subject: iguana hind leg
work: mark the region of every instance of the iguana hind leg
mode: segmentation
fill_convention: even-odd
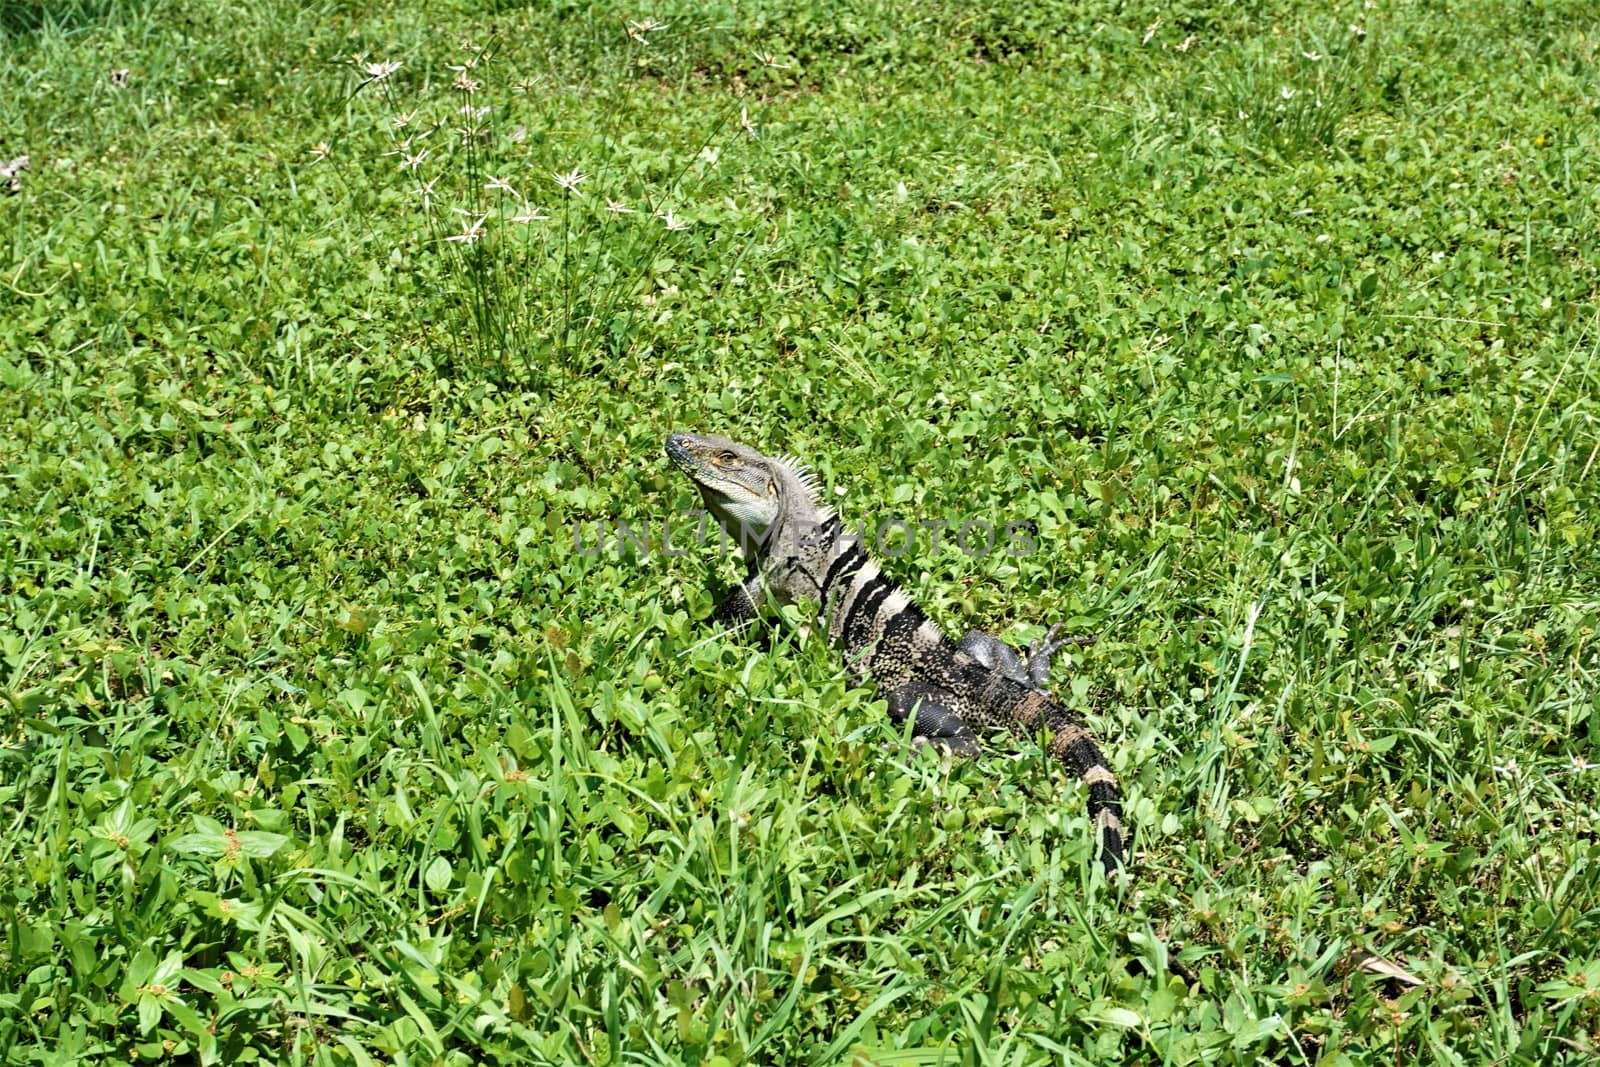
[[[1096,638],[1071,635],[1057,639],[1062,624],[1053,624],[1045,635],[1031,644],[1025,660],[1010,646],[993,635],[977,630],[971,630],[959,641],[959,647],[983,666],[1033,689],[1043,690],[1048,686],[1052,655],[1066,645],[1084,645],[1092,643]]]
[[[891,718],[897,724],[903,723],[908,716],[914,715],[913,736],[916,744],[931,745],[961,756],[976,756],[982,751],[975,734],[960,716],[940,698],[946,696],[936,687],[917,682],[908,682],[885,692]]]

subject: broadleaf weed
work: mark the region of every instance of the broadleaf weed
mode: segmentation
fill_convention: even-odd
[[[541,77],[522,77],[505,86],[496,59],[496,41],[483,46],[464,39],[446,91],[433,84],[421,99],[407,99],[392,77],[402,64],[357,58],[358,90],[367,90],[367,137],[383,145],[382,154],[396,160],[393,179],[417,211],[424,236],[420,253],[439,262],[439,288],[426,303],[456,361],[527,382],[543,381],[553,371],[605,374],[605,367],[627,359],[639,343],[637,328],[653,300],[648,285],[690,234],[699,185],[723,156],[719,144],[733,129],[727,114],[715,116],[695,148],[678,162],[640,159],[639,143],[648,131],[596,130],[576,138],[563,134],[562,88]],[[642,42],[667,27],[649,21],[629,24],[629,39]],[[556,156],[561,143],[569,145],[567,159]]]

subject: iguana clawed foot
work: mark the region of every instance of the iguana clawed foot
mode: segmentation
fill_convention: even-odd
[[[1052,657],[1058,650],[1069,645],[1083,646],[1094,642],[1096,637],[1071,635],[1057,639],[1062,624],[1053,624],[1045,635],[1031,644],[1024,660],[1016,650],[998,638],[983,631],[971,630],[960,640],[959,647],[986,668],[994,670],[1015,681],[1034,689],[1043,691],[1048,684]]]

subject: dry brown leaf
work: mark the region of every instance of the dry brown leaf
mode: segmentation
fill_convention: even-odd
[[[1413,987],[1424,985],[1423,980],[1391,961],[1375,955],[1368,955],[1357,962],[1357,969],[1363,972],[1391,979]]]

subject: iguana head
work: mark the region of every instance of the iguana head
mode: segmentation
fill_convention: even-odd
[[[721,436],[674,433],[666,437],[665,450],[669,459],[695,482],[708,510],[728,532],[746,542],[751,534],[758,543],[772,527],[789,518],[815,523],[820,517],[813,475],[792,459],[768,457],[749,447]]]

